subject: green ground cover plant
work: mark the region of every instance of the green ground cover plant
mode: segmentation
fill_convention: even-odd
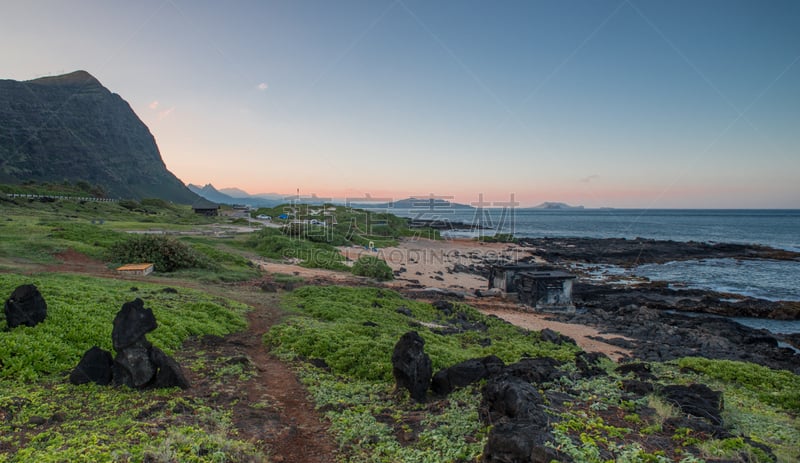
[[[206,256],[196,251],[192,247],[173,238],[163,235],[132,235],[121,241],[113,243],[109,248],[109,254],[111,262],[124,263],[146,262],[154,264],[156,272],[171,272],[176,270],[192,268],[208,268],[213,264]]]
[[[335,246],[327,243],[314,241],[284,234],[280,229],[266,228],[252,234],[246,242],[246,246],[252,249],[261,256],[274,259],[297,259],[301,266],[312,268],[321,268],[334,270],[349,271],[349,267],[344,263],[344,259]]]
[[[285,204],[271,208],[261,208],[252,212],[252,216],[265,215],[272,217],[272,223],[285,226],[283,228],[267,227],[254,234],[247,242],[247,246],[262,256],[275,259],[299,259],[302,266],[346,271],[351,269],[335,247],[348,245],[380,248],[396,245],[401,237],[410,237],[440,239],[438,232],[430,229],[410,229],[406,219],[391,214],[331,205],[319,206]],[[326,208],[325,216],[319,212]],[[284,219],[278,218],[282,215],[288,216]]]
[[[0,421],[0,462],[98,462],[109,461],[132,462],[194,462],[199,463],[268,461],[249,443],[238,440],[231,419],[231,412],[216,408],[198,399],[183,399],[176,390],[149,391],[145,393],[125,388],[111,388],[92,384],[74,386],[64,381],[49,380],[30,385],[0,379],[0,409],[4,419]]]
[[[212,219],[194,214],[188,206],[175,205],[159,199],[128,200],[116,202],[99,202],[61,200],[43,203],[18,197],[12,201],[0,194],[0,236],[0,261],[43,263],[54,263],[58,254],[70,249],[113,265],[136,262],[148,261],[156,263],[156,271],[181,271],[174,277],[188,277],[210,282],[241,281],[257,277],[260,273],[239,248],[227,245],[232,241],[211,237],[188,236],[168,237],[157,233],[190,231],[197,233],[207,227]],[[133,231],[159,232],[146,237],[129,234]]]
[[[725,404],[722,416],[727,426],[757,442],[765,444],[772,448],[780,463],[800,461],[800,451],[796,445],[800,440],[800,422],[798,418],[797,397],[800,377],[787,371],[777,370],[746,362],[707,359],[695,357],[690,357],[656,366],[668,374],[673,374],[677,382],[702,382],[715,389],[723,391]],[[700,445],[708,456],[716,458],[734,453],[744,452],[753,455],[752,461],[766,461],[760,450],[746,443],[739,445],[738,441],[712,440]]]
[[[283,227],[267,227],[252,235],[246,242],[246,247],[265,257],[273,259],[296,259],[305,267],[345,271],[351,271],[355,274],[385,280],[392,278],[388,266],[374,265],[369,260],[349,266],[336,246],[361,246],[376,249],[397,245],[399,238],[406,237],[440,239],[439,232],[429,229],[412,229],[408,227],[408,220],[391,214],[331,205],[319,206],[285,204],[272,208],[261,208],[251,213],[253,217],[266,215],[272,217],[272,223]],[[323,208],[327,210],[322,214]]]
[[[677,362],[681,368],[692,370],[712,378],[741,387],[757,395],[759,400],[791,412],[800,413],[800,377],[788,371],[778,371],[752,363],[724,360],[714,360],[697,357],[687,357]]]
[[[385,261],[373,256],[362,256],[352,265],[352,273],[355,275],[369,277],[381,281],[385,281],[392,280],[394,276],[392,270]]]
[[[427,303],[407,299],[393,291],[380,288],[356,288],[336,286],[304,286],[287,295],[284,301],[286,310],[294,314],[284,322],[272,328],[265,338],[275,352],[290,357],[319,358],[325,360],[335,373],[372,381],[391,381],[391,354],[395,343],[406,332],[416,329],[426,342],[425,349],[430,356],[435,370],[447,367],[464,360],[493,354],[508,362],[514,362],[525,356],[547,356],[562,360],[571,360],[579,349],[573,345],[557,345],[541,340],[539,333],[523,330],[499,319],[485,316],[465,304],[456,304],[457,312],[448,317]],[[469,331],[447,335],[437,334],[460,311],[471,322],[486,324],[486,331]],[[405,308],[411,311],[411,317],[398,313],[397,308]],[[486,338],[491,339],[491,344],[484,346]],[[379,326],[364,325],[368,321]]]
[[[264,336],[273,353],[296,361],[300,376],[329,422],[347,461],[436,462],[477,461],[490,431],[477,418],[476,408],[480,401],[480,384],[462,389],[447,398],[433,397],[425,404],[413,403],[405,393],[394,392],[390,356],[395,343],[403,333],[414,328],[423,337],[435,371],[466,359],[494,354],[511,363],[524,356],[549,356],[565,360],[572,359],[577,349],[568,345],[558,346],[540,341],[538,333],[527,332],[496,319],[486,318],[464,304],[455,304],[455,316],[486,324],[486,330],[445,335],[439,334],[451,318],[424,302],[409,300],[387,289],[308,286],[284,296],[284,306],[291,315]],[[553,383],[539,384],[540,391],[570,400],[548,404],[555,410],[551,427],[554,438],[550,444],[575,462],[697,462],[720,458],[766,463],[767,454],[753,443],[763,443],[772,448],[779,462],[794,462],[799,458],[795,443],[800,441],[800,427],[795,413],[787,408],[797,377],[748,364],[716,363],[702,359],[684,359],[678,362],[651,364],[660,384],[690,384],[698,381],[724,393],[724,424],[734,437],[719,439],[704,433],[664,424],[681,417],[681,412],[654,393],[634,400],[621,390],[621,377],[610,361],[601,364],[608,375],[580,378],[574,364],[565,368],[565,374]],[[411,313],[410,317],[397,312],[397,308]]]
[[[41,195],[53,195],[83,197],[104,197],[105,193],[100,186],[92,185],[85,181],[79,181],[72,183],[67,181],[60,183],[51,183],[47,182],[39,183],[31,180],[20,184],[0,184],[0,193],[26,194]]]
[[[426,340],[425,350],[431,358],[434,372],[466,359],[494,354],[508,362],[514,362],[525,356],[548,356],[567,361],[572,360],[578,349],[572,345],[557,345],[541,340],[539,334],[522,330],[499,319],[484,316],[467,305],[456,304],[454,313],[448,316],[427,303],[405,299],[396,292],[379,288],[356,288],[333,286],[305,286],[285,296],[284,307],[292,315],[265,334],[265,341],[273,352],[287,359],[324,361],[330,370],[322,370],[302,362],[298,363],[299,373],[321,410],[332,423],[332,429],[349,462],[444,462],[473,461],[480,453],[485,443],[487,429],[478,419],[477,408],[480,398],[480,385],[465,388],[445,398],[433,398],[428,404],[416,404],[404,393],[394,393],[391,359],[394,344],[406,331],[415,330]],[[485,325],[485,330],[448,334],[440,334],[454,316]],[[411,317],[397,312],[409,310]]]
[[[320,227],[297,224],[289,230],[292,236],[304,236],[310,239],[331,244],[335,246],[351,244],[367,247],[371,241],[375,247],[384,247],[396,245],[398,238],[415,236],[421,238],[440,239],[438,232],[429,228],[409,229],[407,219],[385,212],[329,204],[316,206],[305,204],[285,204],[270,208],[260,208],[252,212],[251,216],[266,215],[271,217],[274,224],[290,224],[295,221],[305,221],[316,220],[326,223],[324,233]],[[281,219],[280,215],[287,215],[287,219]]]
[[[482,242],[495,243],[516,243],[517,241],[513,234],[507,233],[497,233],[493,235],[485,235],[475,239]]]
[[[74,387],[68,382],[67,375],[80,359],[84,351],[95,345],[113,352],[111,342],[112,320],[123,303],[140,296],[156,316],[158,328],[147,336],[154,345],[173,355],[188,337],[212,334],[221,336],[245,327],[244,313],[250,308],[242,304],[188,289],[166,290],[164,286],[137,282],[134,288],[130,282],[61,274],[19,275],[0,272],[0,294],[8,295],[17,285],[33,283],[40,289],[48,305],[48,318],[35,327],[19,327],[7,331],[4,318],[0,323],[0,462],[124,461],[253,462],[266,460],[252,444],[238,440],[231,419],[231,411],[195,398],[187,397],[178,389],[142,391],[89,384]]]
[[[112,351],[111,334],[113,319],[123,303],[140,296],[145,302],[146,307],[152,308],[160,326],[147,337],[158,347],[171,354],[188,336],[207,334],[221,335],[243,328],[246,306],[229,301],[211,297],[189,289],[181,289],[176,292],[163,291],[164,286],[136,283],[134,291],[130,282],[70,275],[46,274],[28,276],[0,273],[0,293],[5,299],[18,285],[32,283],[38,287],[48,305],[48,319],[35,327],[20,327],[7,331],[4,317],[0,322],[0,378],[11,380],[29,382],[70,371],[77,364],[84,352],[94,345]]]

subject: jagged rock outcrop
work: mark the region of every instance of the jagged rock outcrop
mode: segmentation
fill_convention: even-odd
[[[96,79],[85,71],[77,71],[66,75],[47,77],[26,81],[0,80],[0,183],[43,182],[83,181],[102,187],[111,198],[158,198],[185,204],[193,203],[198,197],[166,168],[152,134],[127,103],[120,96],[109,91]]]
[[[518,377],[506,375],[500,375],[489,380],[483,390],[480,412],[481,418],[485,423],[494,425],[491,430],[481,459],[482,463],[548,463],[553,460],[562,461],[557,451],[544,445],[553,438],[549,430],[549,419],[544,409],[544,400],[536,388],[530,383]]]
[[[111,354],[97,346],[92,346],[83,356],[77,366],[71,373],[69,378],[71,383],[77,385],[93,382],[100,385],[107,385],[111,383],[113,372],[113,358]]]
[[[434,375],[431,386],[434,393],[445,395],[456,389],[490,377],[499,373],[505,366],[504,362],[496,356],[491,355],[483,358],[470,359],[441,370]]]
[[[393,375],[395,379],[397,389],[407,389],[411,397],[418,402],[425,402],[432,375],[432,364],[430,358],[424,351],[424,339],[415,331],[411,331],[404,334],[396,344],[392,355]]]
[[[708,386],[701,384],[691,384],[687,386],[681,385],[673,385],[665,386],[659,390],[659,394],[669,403],[674,405],[680,409],[684,413],[707,419],[713,424],[718,425],[722,425],[722,418],[721,413],[724,408],[723,397],[721,392],[712,390]]]
[[[504,374],[519,378],[530,383],[539,384],[546,382],[551,382],[564,375],[564,372],[559,368],[563,363],[550,357],[541,357],[539,358],[524,358],[513,364],[508,365],[503,371]]]
[[[177,387],[187,389],[190,385],[177,362],[147,340],[145,335],[158,327],[151,309],[145,308],[142,300],[138,298],[133,301],[125,303],[114,319],[112,334],[112,341],[117,354],[112,361],[112,354],[95,346],[88,350],[70,376],[70,381],[74,384],[84,384],[90,382],[105,385],[112,383],[116,385],[123,385],[134,388],[158,387],[156,388]]]
[[[47,313],[47,307],[46,302],[36,286],[32,284],[27,284],[19,286],[15,289],[5,303],[4,310],[8,328],[14,328],[21,325],[33,327],[45,320]]]
[[[800,354],[789,348],[779,345],[774,335],[768,332],[746,327],[728,318],[707,316],[689,316],[632,304],[628,306],[592,308],[582,313],[552,315],[556,320],[597,327],[608,333],[603,336],[605,342],[631,350],[635,358],[644,361],[667,361],[689,356],[700,356],[712,359],[734,360],[751,362],[777,369],[785,369],[800,375]]]

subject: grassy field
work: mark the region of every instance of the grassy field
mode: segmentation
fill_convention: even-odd
[[[335,246],[352,245],[382,247],[396,244],[399,238],[415,235],[438,238],[438,232],[431,230],[410,230],[404,219],[388,214],[356,210],[340,206],[328,206],[327,216],[320,215],[319,210],[307,205],[285,205],[251,212],[251,216],[273,214],[273,226],[263,227],[259,222],[227,217],[210,217],[194,214],[190,208],[154,199],[135,201],[98,202],[77,200],[7,197],[0,193],[0,233],[4,238],[0,243],[0,265],[14,266],[8,262],[54,263],[56,255],[70,249],[106,262],[111,266],[127,263],[132,259],[155,260],[151,252],[130,253],[131,246],[141,250],[143,244],[130,242],[157,239],[133,236],[130,232],[162,233],[185,246],[170,252],[158,251],[158,255],[182,253],[190,256],[177,266],[157,261],[155,271],[212,282],[239,281],[255,278],[259,273],[247,257],[255,256],[268,259],[296,261],[302,266],[350,272],[351,266]],[[218,233],[222,228],[236,226],[257,227],[253,233]],[[393,277],[387,267],[374,272],[359,273],[369,276],[373,273],[382,280]],[[15,191],[21,188],[41,193],[49,190],[43,186],[17,187]],[[286,211],[294,211],[289,219],[278,218]],[[164,247],[164,242],[150,243],[151,248]],[[130,244],[126,250],[119,244]]]
[[[252,444],[237,440],[228,408],[188,398],[178,389],[144,391],[92,385],[72,386],[66,378],[86,350],[95,345],[111,351],[112,320],[124,302],[140,296],[157,317],[158,328],[147,336],[151,343],[173,355],[189,337],[208,334],[221,335],[245,328],[245,305],[183,288],[166,292],[163,285],[137,283],[134,289],[129,282],[71,275],[43,274],[28,276],[0,273],[0,294],[9,294],[17,285],[33,283],[40,289],[48,305],[48,319],[35,327],[21,327],[7,331],[4,319],[0,324],[0,462],[111,461],[257,461],[258,453]]]
[[[394,344],[404,332],[414,329],[423,337],[435,371],[466,359],[495,354],[508,363],[527,357],[550,357],[564,361],[563,374],[557,381],[537,385],[544,394],[562,398],[559,403],[550,403],[552,446],[562,451],[571,461],[601,463],[612,461],[646,462],[689,461],[724,458],[740,461],[771,462],[756,444],[762,443],[771,447],[780,462],[794,462],[800,457],[795,443],[800,442],[797,395],[800,390],[800,377],[784,371],[775,371],[752,364],[687,358],[676,362],[652,364],[659,385],[702,383],[724,392],[724,419],[731,437],[721,438],[668,424],[682,414],[654,394],[632,401],[619,387],[624,377],[614,371],[611,361],[602,364],[607,375],[586,378],[578,374],[573,360],[578,349],[572,344],[557,345],[542,341],[538,333],[524,331],[500,320],[484,316],[464,304],[456,304],[456,312],[447,316],[428,304],[406,299],[384,288],[300,287],[284,299],[286,310],[292,315],[265,335],[265,343],[283,358],[296,362],[299,374],[332,425],[337,441],[351,462],[454,462],[476,461],[485,445],[489,428],[478,420],[481,384],[466,387],[447,397],[432,397],[427,404],[412,403],[407,394],[394,392],[390,358]],[[466,320],[480,328],[442,335],[443,327],[452,326],[453,320]],[[411,316],[401,314],[396,309],[410,310]]]
[[[332,227],[299,227],[287,233],[271,228],[232,238],[199,235],[171,237],[169,242],[137,243],[127,231],[153,229],[179,231],[204,229],[217,220],[192,214],[188,208],[155,201],[104,203],[10,199],[0,196],[0,294],[8,295],[18,284],[36,283],[48,303],[49,318],[37,327],[8,330],[0,317],[0,462],[81,461],[267,461],[257,442],[242,440],[235,425],[234,400],[227,402],[175,390],[148,391],[69,385],[66,375],[93,344],[111,351],[111,321],[123,303],[139,296],[153,309],[160,327],[147,337],[167,353],[178,354],[184,342],[206,334],[222,335],[244,329],[246,305],[183,287],[204,285],[217,294],[232,294],[236,287],[227,283],[262,277],[248,257],[258,255],[267,259],[298,258],[302,265],[350,270],[333,246],[339,244],[387,246],[411,231],[400,220],[343,209]],[[449,314],[381,287],[303,286],[302,280],[291,275],[273,275],[272,282],[299,288],[282,294],[284,318],[264,335],[264,347],[292,365],[327,421],[341,452],[341,462],[478,462],[492,428],[478,420],[482,383],[418,404],[394,389],[390,360],[393,347],[402,334],[413,329],[421,334],[435,371],[469,358],[496,355],[508,363],[527,357],[551,357],[564,362],[559,380],[536,385],[545,396],[559,399],[548,403],[554,446],[569,460],[581,462],[688,462],[721,459],[762,462],[771,461],[759,445],[769,445],[780,462],[800,461],[797,444],[800,440],[800,377],[752,364],[692,358],[651,365],[657,385],[703,383],[724,393],[723,417],[729,436],[715,436],[670,424],[683,416],[654,393],[632,401],[621,389],[623,378],[609,361],[600,364],[607,374],[590,378],[580,375],[574,360],[579,351],[574,345],[544,342],[538,332],[528,332],[456,302]],[[114,267],[116,253],[145,251],[182,256],[165,262],[191,263],[157,274],[179,290],[165,291],[167,285],[41,272],[41,266],[56,263],[58,254],[71,248]],[[188,369],[221,388],[236,389],[252,372],[193,351]],[[273,215],[286,210],[285,206],[255,213]]]

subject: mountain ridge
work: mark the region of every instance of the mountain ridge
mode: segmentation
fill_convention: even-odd
[[[87,71],[81,70],[61,75],[43,77],[26,81],[0,80],[0,167],[0,183],[20,183],[28,181],[61,183],[83,181],[99,186],[112,198],[129,199],[158,198],[189,205],[198,198],[166,167],[152,133],[123,98],[105,87]]]

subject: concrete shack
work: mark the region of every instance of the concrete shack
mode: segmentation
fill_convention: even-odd
[[[542,310],[555,311],[574,311],[574,306],[572,302],[572,287],[576,276],[562,270],[534,264],[497,265],[490,269],[489,288],[497,288],[504,292],[507,296],[516,297],[519,302]]]
[[[552,270],[552,268],[543,266],[539,264],[502,264],[491,266],[489,272],[489,289],[497,288],[505,293],[516,293],[514,286],[514,281],[517,274],[527,271],[537,271]]]

